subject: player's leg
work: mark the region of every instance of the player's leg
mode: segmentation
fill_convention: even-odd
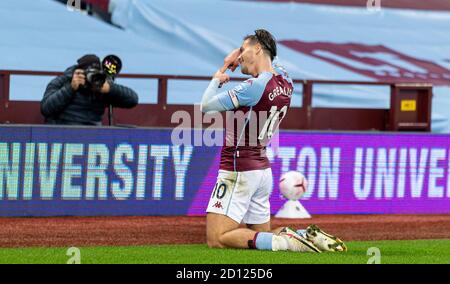
[[[260,232],[269,232],[273,233],[277,235],[283,230],[283,227],[279,227],[274,229],[271,228],[270,213],[270,203],[269,199],[272,192],[273,186],[273,178],[271,169],[267,169],[263,171],[261,182],[258,189],[253,196],[247,214],[244,218],[244,223],[246,223],[248,228],[255,231]]]
[[[268,248],[274,250],[289,250],[301,252],[319,252],[319,249],[317,248],[305,238],[296,234],[295,232],[287,228],[281,228],[271,229],[270,220],[270,204],[269,199],[272,192],[273,180],[271,169],[261,170],[262,175],[261,182],[258,186],[258,188],[251,198],[250,204],[246,214],[243,220],[247,227],[258,232],[255,236],[254,241],[254,246],[257,248]],[[271,243],[267,242],[272,239]]]
[[[275,235],[290,234],[295,234],[299,237],[304,238],[308,240],[313,244],[321,251],[326,251],[343,252],[348,250],[344,242],[337,237],[323,231],[316,225],[312,225],[308,226],[305,230],[300,229],[296,231],[290,228],[286,227],[279,227],[275,229],[271,229],[269,222],[262,224],[247,224],[247,228],[259,232],[269,232]]]
[[[216,248],[240,248],[244,249],[249,248],[249,240],[253,240],[255,236],[256,232],[252,230],[244,228],[239,228],[239,223],[232,219],[224,215],[213,213],[207,213],[207,242],[209,247]]]
[[[226,171],[219,171],[218,180],[211,196],[207,211],[207,242],[210,247],[221,248],[253,248],[271,250],[287,250],[286,242],[282,237],[261,234],[257,239],[257,232],[247,228],[238,228],[241,222],[249,208],[250,200],[261,183],[261,179],[263,176],[263,171],[258,171],[242,172],[238,173]],[[265,221],[259,224],[270,222],[270,211],[263,217]],[[266,228],[271,225],[266,224]]]
[[[248,240],[252,240],[256,232],[246,229],[239,229],[239,226],[246,211],[253,191],[251,185],[252,181],[248,181],[246,176],[241,173],[228,171],[220,170],[218,175],[217,182],[211,195],[207,211],[207,240],[208,246],[216,248],[248,248]]]
[[[247,224],[247,228],[259,232],[270,232],[275,234],[279,234],[282,230],[285,227],[280,227],[273,229],[272,230],[270,220],[269,222],[262,224]]]
[[[207,213],[207,238],[208,246],[212,248],[227,248],[250,249],[254,249],[276,251],[288,250],[289,246],[288,241],[285,236],[279,236],[278,234],[268,233],[263,233],[259,234],[259,232],[245,228],[240,228],[238,223],[227,216],[214,213]]]
[[[291,233],[275,234],[267,232],[258,232],[248,229],[238,228],[245,215],[250,224],[262,224],[270,222],[270,206],[267,205],[272,186],[270,182],[270,190],[263,188],[259,194],[266,202],[264,202],[263,211],[252,210],[251,214],[247,214],[250,208],[251,201],[254,196],[256,191],[260,189],[262,177],[268,174],[264,171],[235,172],[223,171],[219,171],[218,180],[211,196],[207,211],[207,238],[209,247],[222,248],[247,248],[276,251],[285,250],[290,250],[302,252],[311,251],[319,251],[303,239],[299,240]]]

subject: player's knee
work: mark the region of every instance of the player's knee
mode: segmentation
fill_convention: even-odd
[[[224,248],[224,246],[218,241],[212,240],[214,241],[207,241],[207,244],[209,248]]]
[[[207,244],[209,248],[223,248],[225,247],[221,244],[220,240],[220,237],[210,237],[208,236],[207,240]]]

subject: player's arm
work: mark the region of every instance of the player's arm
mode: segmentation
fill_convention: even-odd
[[[201,107],[201,112],[233,110],[243,106],[251,107],[256,104],[260,99],[264,91],[265,87],[271,76],[266,74],[262,75],[257,78],[253,78],[245,81],[229,91],[219,92],[220,88],[220,85],[228,82],[230,78],[225,72],[227,68],[234,71],[238,65],[236,61],[240,51],[236,49],[225,58],[223,67],[216,72],[208,87],[205,91],[202,98]]]
[[[205,105],[202,101],[202,112],[215,111],[221,111],[237,109],[240,107],[251,107],[257,104],[261,98],[267,83],[271,79],[271,74],[263,74],[256,78],[251,78],[241,83],[234,88],[228,91],[217,93],[218,87],[221,81],[217,79],[213,79],[210,84],[204,95]]]
[[[223,111],[235,109],[235,105],[228,98],[228,92],[220,92],[221,86],[226,83],[230,80],[229,76],[225,73],[228,68],[233,71],[237,68],[238,64],[238,57],[240,54],[240,49],[234,49],[230,54],[225,57],[223,66],[214,74],[213,78],[202,96],[201,107],[201,112],[218,111]]]
[[[200,107],[202,112],[219,111],[223,111],[230,110],[234,109],[234,107],[227,98],[227,92],[220,92],[220,85],[225,83],[229,81],[229,76],[223,73],[219,69],[216,73],[207,88],[204,92],[202,98]]]

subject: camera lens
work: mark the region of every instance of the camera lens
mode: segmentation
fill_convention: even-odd
[[[90,68],[86,70],[86,80],[89,85],[95,90],[100,90],[106,81],[106,74],[101,70],[94,68]]]

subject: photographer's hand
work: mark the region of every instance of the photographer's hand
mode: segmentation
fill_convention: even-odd
[[[84,74],[84,70],[80,69],[76,69],[73,75],[71,84],[73,91],[77,91],[80,87],[81,86],[85,85],[86,81],[86,78]]]
[[[111,90],[111,86],[109,82],[107,80],[103,85],[100,91],[103,94],[108,94],[110,91]]]

